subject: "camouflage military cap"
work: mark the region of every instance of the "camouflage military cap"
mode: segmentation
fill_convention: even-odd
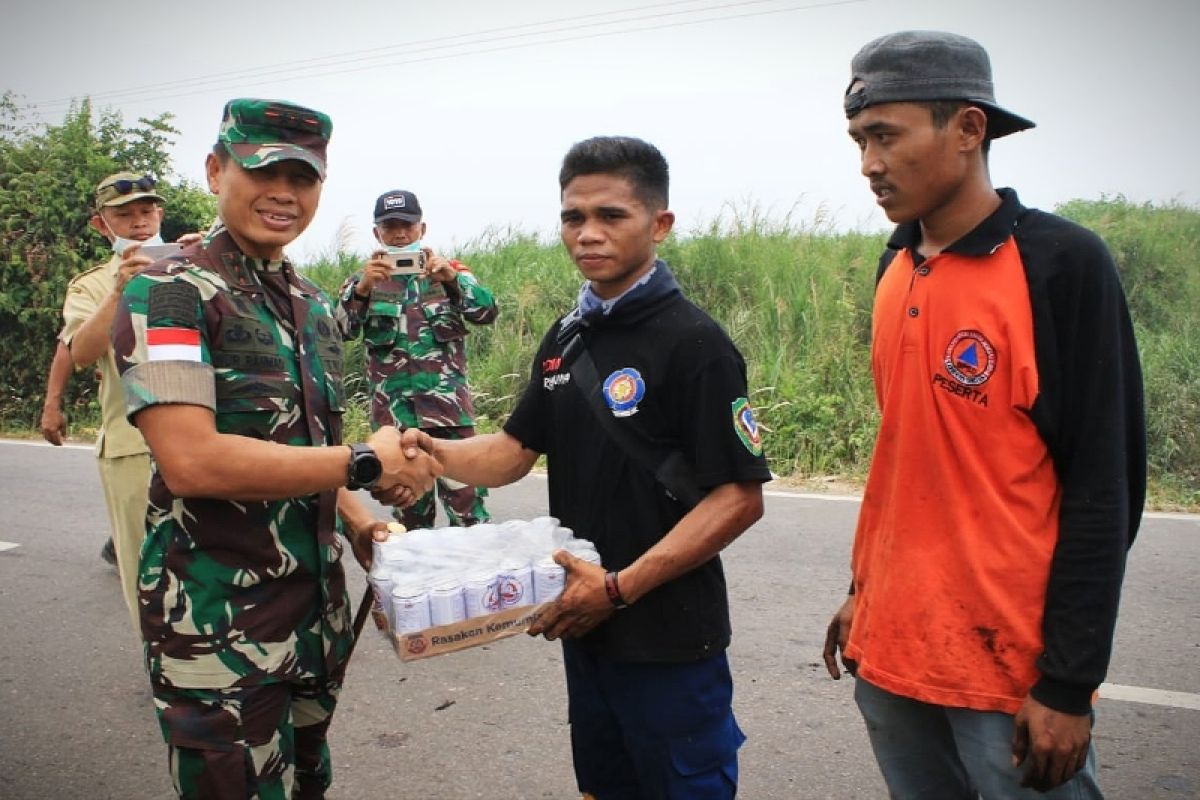
[[[283,160],[300,160],[312,166],[319,176],[324,180],[326,167],[326,150],[332,130],[332,123],[329,116],[321,112],[284,101],[252,98],[237,98],[226,103],[218,139],[237,162],[245,169],[255,169]]]
[[[156,181],[152,176],[129,172],[120,172],[108,176],[98,183],[95,193],[95,208],[98,210],[102,208],[122,205],[140,199],[152,199],[162,203],[165,199],[154,191]]]

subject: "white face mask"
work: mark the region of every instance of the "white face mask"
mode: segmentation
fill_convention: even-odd
[[[114,240],[112,244],[113,252],[118,255],[122,255],[127,248],[135,244],[146,246],[160,245],[165,242],[158,233],[146,240],[135,240],[122,238],[114,235]]]
[[[114,232],[107,222],[103,215],[99,215],[106,228],[113,237],[112,246],[112,251],[119,256],[129,247],[135,244],[146,245],[160,245],[164,243],[163,239],[157,233],[144,241],[140,240],[127,239],[119,236]]]

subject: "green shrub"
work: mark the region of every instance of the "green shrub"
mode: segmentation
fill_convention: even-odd
[[[126,128],[116,112],[94,114],[88,101],[70,108],[62,125],[29,126],[12,94],[0,94],[0,331],[21,331],[21,336],[8,336],[0,374],[0,428],[31,427],[37,424],[57,333],[62,324],[61,311],[67,282],[76,274],[112,256],[108,243],[87,226],[96,184],[107,175],[124,169],[155,175],[165,202],[163,234],[166,239],[209,226],[215,214],[215,203],[207,192],[184,181],[173,182],[165,147],[176,133],[167,113]],[[64,406],[75,433],[99,420],[93,370],[79,370],[69,384]]]

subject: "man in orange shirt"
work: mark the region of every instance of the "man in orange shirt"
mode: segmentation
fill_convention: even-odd
[[[831,676],[838,678],[837,652],[856,679],[855,696],[892,798],[1101,798],[1091,743],[1092,699],[1107,670],[1127,549],[1136,534],[1145,493],[1145,431],[1140,366],[1125,300],[1113,260],[1098,236],[1060,217],[1023,207],[1012,189],[993,189],[986,160],[990,142],[1034,124],[996,104],[987,54],[977,42],[954,34],[911,30],[875,39],[855,56],[844,103],[851,137],[860,147],[862,172],[896,229],[880,262],[873,314],[872,364],[882,421],[854,541],[850,594],[828,627],[824,656]]]

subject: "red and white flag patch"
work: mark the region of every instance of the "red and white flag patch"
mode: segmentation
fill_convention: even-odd
[[[150,328],[146,330],[147,361],[202,361],[199,330],[188,328]]]

